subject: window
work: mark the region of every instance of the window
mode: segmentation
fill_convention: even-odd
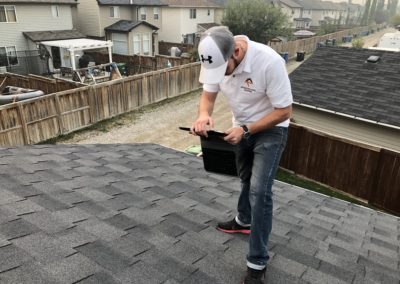
[[[159,18],[159,8],[156,7],[154,8],[153,9],[154,20],[158,20]]]
[[[15,6],[7,5],[3,6],[0,6],[0,22],[17,22],[16,17]]]
[[[190,19],[196,19],[196,9],[190,9]]]
[[[112,33],[113,49],[113,53],[128,55],[128,37],[126,34],[122,33]]]
[[[140,7],[140,19],[141,21],[145,21],[146,19],[146,8],[142,7],[141,9]]]
[[[210,16],[211,13],[209,8],[207,11],[207,16]]]
[[[58,18],[59,16],[59,6],[57,5],[52,5],[51,8],[52,14],[54,18]]]
[[[146,55],[150,55],[150,35],[148,34],[144,34],[142,35],[143,41],[143,54]]]
[[[16,48],[15,46],[9,46],[7,47],[0,47],[0,66],[5,66],[18,65],[18,59],[17,55]]]
[[[117,6],[111,6],[110,9],[110,17],[113,18],[118,18],[120,17],[119,12],[119,7]]]
[[[140,34],[134,34],[133,37],[133,53],[136,54],[140,54],[140,49],[141,51],[140,47],[141,45],[140,42],[141,44],[140,38]]]

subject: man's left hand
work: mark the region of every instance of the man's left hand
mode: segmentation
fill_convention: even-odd
[[[241,140],[243,136],[243,131],[244,131],[242,127],[235,127],[231,128],[224,132],[227,134],[224,138],[224,140],[233,145],[234,145],[238,144]]]

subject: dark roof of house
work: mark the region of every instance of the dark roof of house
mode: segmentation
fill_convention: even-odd
[[[224,5],[224,1],[212,0],[131,0],[96,0],[101,5],[125,5],[148,6],[160,6],[183,7],[211,7],[215,8],[220,7]]]
[[[0,3],[5,3],[16,4],[20,3],[35,4],[73,4],[75,5],[79,3],[78,1],[74,0],[15,0],[11,1],[7,0],[0,0]]]
[[[98,4],[101,5],[127,5],[146,6],[165,6],[164,1],[166,0],[97,0]]]
[[[28,38],[34,42],[46,41],[57,40],[74,39],[81,38],[85,38],[86,36],[80,32],[76,30],[54,30],[50,31],[39,31],[23,32],[24,36]]]
[[[218,26],[220,26],[220,24],[214,23],[201,23],[197,24],[199,27],[205,30],[206,30],[213,27]]]
[[[112,144],[106,145],[39,145],[0,149],[0,280],[1,284],[18,283],[42,284],[65,283],[120,283],[185,283],[202,283],[225,284],[240,283],[245,272],[248,237],[222,233],[215,229],[216,221],[233,218],[240,190],[239,179],[205,172],[201,158],[153,144]],[[269,243],[271,257],[267,273],[268,283],[398,283],[400,279],[399,250],[400,223],[399,218],[279,182],[274,183],[274,221]]]
[[[145,21],[135,21],[125,20],[121,20],[105,28],[106,31],[113,32],[129,32],[133,29],[141,25],[144,25],[149,27],[153,29],[154,30],[158,30],[159,28]]]
[[[283,3],[284,4],[289,7],[294,8],[300,8],[303,6],[301,5],[296,2],[292,0],[280,0],[279,2]]]
[[[319,108],[385,124],[400,126],[400,52],[383,51],[379,50],[332,47],[324,47],[316,50],[313,55],[290,75],[294,99],[296,103],[304,104]],[[376,63],[370,63],[366,60],[371,56],[379,56],[380,60]]]

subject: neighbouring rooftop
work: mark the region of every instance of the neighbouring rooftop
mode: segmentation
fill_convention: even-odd
[[[186,283],[240,284],[245,272],[247,244],[247,237],[221,233],[214,228],[218,220],[226,220],[234,216],[240,186],[237,178],[204,172],[201,158],[153,144],[109,144],[105,145],[40,145],[0,149],[0,283],[146,283]],[[399,218],[276,181],[274,188],[274,223],[270,240],[271,258],[268,268],[268,283],[386,283],[400,283],[399,257],[400,227]]]
[[[316,50],[309,59],[302,64],[294,71],[290,75],[295,104],[313,107],[367,120],[376,123],[400,127],[400,52],[379,50],[336,47],[324,47]],[[368,60],[371,56],[379,57],[375,63]]]

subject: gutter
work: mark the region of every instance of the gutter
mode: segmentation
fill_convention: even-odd
[[[382,126],[395,129],[400,131],[400,127],[398,126],[388,124],[363,118],[352,115],[347,114],[322,108],[306,104],[297,102],[293,102],[294,105],[302,106],[307,108],[317,110],[328,113],[333,114],[339,115],[339,116],[357,120],[360,121],[368,123]]]

